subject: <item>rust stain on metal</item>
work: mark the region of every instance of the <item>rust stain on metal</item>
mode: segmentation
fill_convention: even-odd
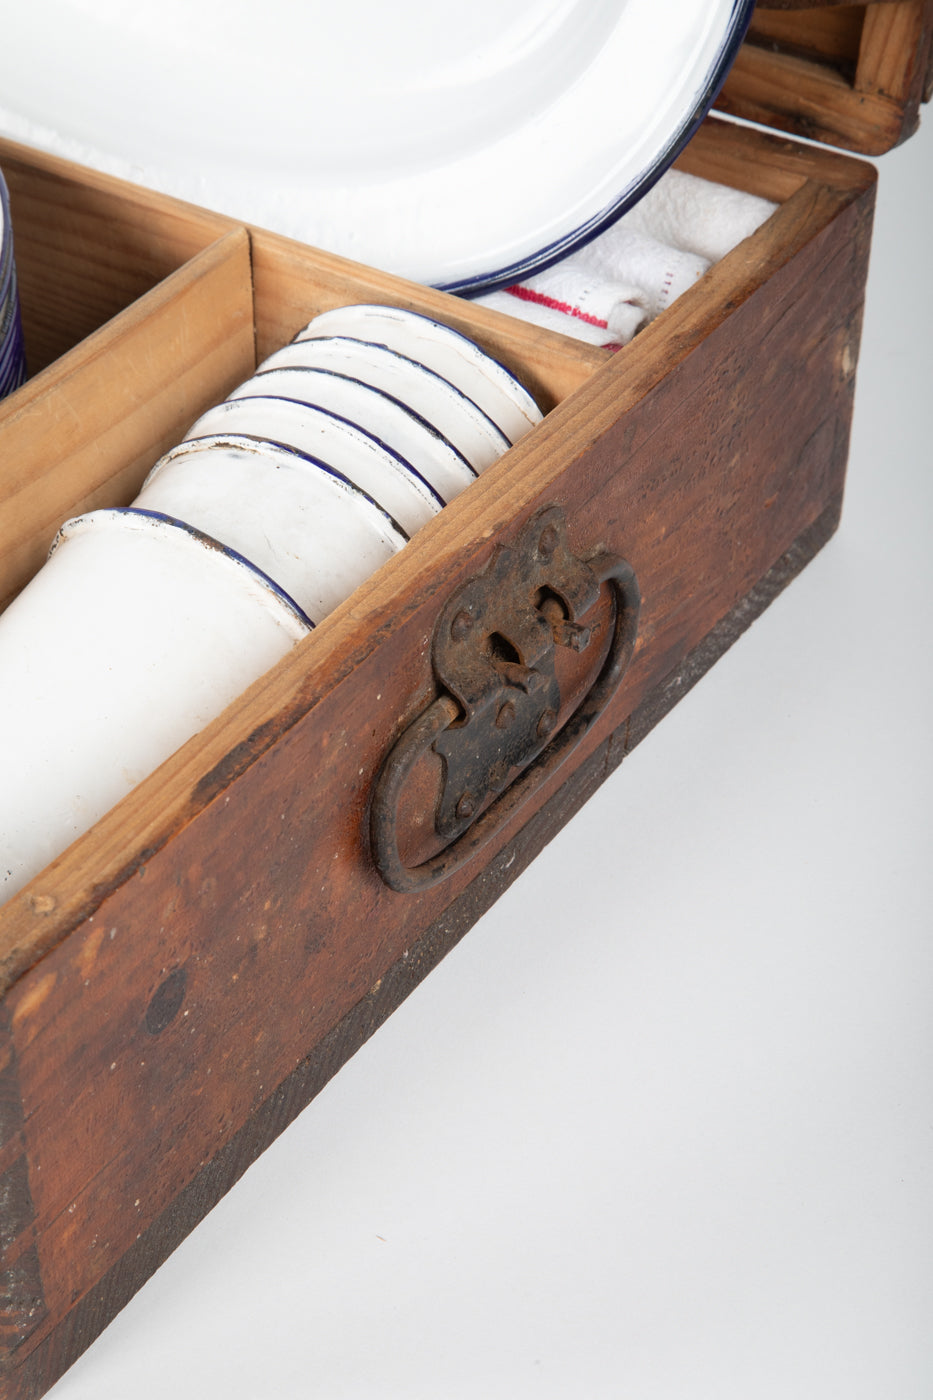
[[[631,566],[600,548],[579,556],[571,549],[563,510],[552,504],[528,520],[513,544],[499,546],[482,572],[454,592],[437,620],[432,649],[432,665],[440,694],[403,732],[383,764],[370,808],[370,833],[376,867],[390,888],[406,892],[424,888],[456,870],[489,840],[528,790],[526,780],[537,782],[556,767],[602,711],[630,659],[635,641],[641,599]],[[442,852],[415,866],[406,866],[399,852],[397,811],[410,774],[430,749],[440,758],[444,770],[433,816],[434,831],[444,844]],[[559,729],[561,698],[556,661],[559,649],[582,653],[591,643],[593,631],[578,620],[596,606],[603,585],[609,583],[615,605],[614,632],[608,653],[586,696],[565,723],[560,748],[550,743]]]

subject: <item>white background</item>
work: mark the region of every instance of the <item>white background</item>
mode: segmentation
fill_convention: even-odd
[[[883,161],[845,515],[835,540],[655,732],[175,1254],[53,1391],[54,1400],[194,1399],[447,1400],[622,1397],[629,1400],[928,1400],[933,1393],[933,977],[931,873],[931,506],[933,116],[924,132]]]

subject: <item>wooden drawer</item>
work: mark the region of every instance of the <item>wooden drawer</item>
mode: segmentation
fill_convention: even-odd
[[[496,898],[590,794],[831,535],[841,505],[874,189],[870,167],[711,119],[681,158],[681,168],[779,201],[778,213],[616,357],[0,141],[0,162],[11,187],[32,379],[0,412],[0,598],[7,601],[41,563],[53,532],[67,514],[131,499],[149,467],[192,421],[318,310],[369,298],[427,310],[472,334],[521,375],[548,413],[546,420],[286,658],[0,911],[3,982],[0,1118],[0,1395],[40,1396],[269,1143]],[[642,609],[635,654],[610,705],[474,859],[445,881],[415,894],[392,891],[374,869],[369,824],[373,784],[393,743],[435,693],[430,644],[446,602],[544,507],[561,507],[575,549],[604,545],[629,559],[641,585]],[[792,2],[760,8],[720,105],[743,116],[874,153],[912,131],[930,58],[931,0],[830,7]]]
[[[381,300],[432,312],[469,333],[510,365],[550,411],[542,422],[287,657],[0,910],[3,981],[3,1331],[7,1395],[39,1395],[263,1149],[531,859],[547,838],[827,540],[839,520],[874,194],[874,171],[861,163],[709,119],[682,158],[680,167],[778,201],[778,212],[620,354],[591,349],[444,296],[6,144],[0,150],[13,201],[28,347],[43,370],[1,408],[3,596],[10,597],[40,564],[56,526],[67,514],[131,500],[148,468],[190,422],[318,311],[351,300]],[[541,510],[558,505],[578,552],[602,544],[632,563],[643,602],[634,656],[608,707],[471,861],[439,884],[412,894],[389,889],[374,867],[368,826],[372,789],[388,750],[435,693],[430,642],[447,599]],[[592,614],[604,626],[607,599]]]

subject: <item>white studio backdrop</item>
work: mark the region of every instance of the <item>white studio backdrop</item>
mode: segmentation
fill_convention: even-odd
[[[546,1400],[928,1400],[933,1391],[933,1155],[931,745],[933,299],[933,117],[919,136],[883,159],[846,504],[840,533],[644,744],[180,1248],[51,1393],[55,1400]]]

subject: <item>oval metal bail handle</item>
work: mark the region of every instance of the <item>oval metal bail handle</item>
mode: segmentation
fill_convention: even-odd
[[[598,583],[609,583],[614,601],[614,623],[610,646],[598,676],[575,711],[537,758],[480,814],[467,831],[440,852],[414,868],[405,865],[398,850],[397,813],[404,784],[417,762],[444,730],[460,717],[460,707],[450,695],[439,696],[405,731],[390,752],[375,785],[370,816],[371,841],[375,863],[384,881],[395,891],[411,893],[427,889],[459,870],[491,841],[511,815],[555,773],[598,718],[616,690],[631,657],[636,639],[640,606],[640,592],[634,571],[625,560],[601,551],[586,561]]]

